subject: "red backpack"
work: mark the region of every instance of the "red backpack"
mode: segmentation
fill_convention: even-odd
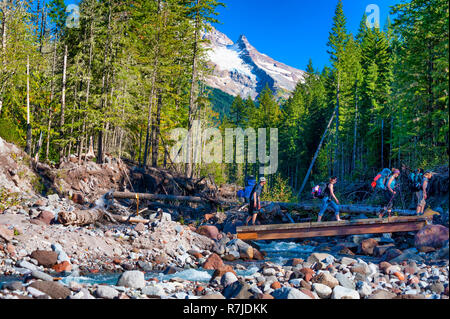
[[[371,184],[372,189],[375,189],[377,185],[377,181],[383,176],[380,174],[378,174],[374,179],[372,183]]]

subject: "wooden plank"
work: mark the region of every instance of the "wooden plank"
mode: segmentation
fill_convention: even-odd
[[[348,222],[349,221],[337,222],[316,223],[271,225],[244,227],[237,227],[238,238],[244,240],[262,240],[285,239],[300,238],[323,237],[348,235],[371,234],[397,232],[402,232],[417,231],[423,228],[427,222],[427,218],[421,217],[417,217],[413,218],[409,217],[395,217],[387,219],[380,219]]]
[[[376,219],[370,219],[354,220],[335,222],[324,222],[318,223],[314,222],[295,224],[273,224],[269,225],[249,226],[243,226],[238,228],[244,231],[259,231],[268,230],[295,229],[312,228],[310,227],[321,228],[325,228],[335,226],[367,225],[374,224],[386,224],[396,222],[406,222],[427,221],[429,218],[421,217],[390,217],[392,218]]]

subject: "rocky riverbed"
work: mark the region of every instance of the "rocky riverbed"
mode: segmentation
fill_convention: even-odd
[[[410,233],[352,236],[284,242],[261,242],[250,245],[238,239],[234,235],[221,232],[213,225],[205,225],[197,228],[174,222],[170,214],[162,212],[145,224],[102,224],[83,227],[63,226],[55,221],[58,212],[73,209],[76,204],[55,194],[46,197],[34,196],[19,199],[20,203],[5,210],[0,216],[0,298],[26,299],[30,298],[109,299],[149,299],[153,298],[174,299],[222,298],[253,299],[378,299],[407,298],[448,299],[448,229],[437,224],[418,234]]]

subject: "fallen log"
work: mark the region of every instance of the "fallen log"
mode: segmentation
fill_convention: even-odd
[[[379,211],[383,209],[383,207],[379,207],[364,205],[339,205],[339,209],[341,213],[358,214],[378,214]],[[313,212],[317,212],[321,209],[321,204],[307,203],[288,203],[276,202],[281,208],[285,210],[293,210]],[[397,213],[400,215],[415,215],[416,211],[410,210],[397,209],[393,208],[393,213]],[[334,212],[331,208],[328,208],[327,211]]]
[[[125,192],[115,192],[110,196],[108,196],[108,199],[114,198],[117,199],[134,199],[139,198],[140,200],[165,201],[176,201],[185,202],[200,203],[211,202],[215,204],[222,205],[235,205],[236,202],[223,199],[216,199],[208,197],[186,196],[165,195],[157,194],[141,194]]]
[[[150,222],[150,220],[134,217],[114,215],[110,214],[106,212],[101,209],[91,209],[89,210],[78,210],[70,212],[60,212],[58,215],[58,221],[65,226],[84,226],[94,224],[100,221],[105,217],[114,222],[118,222],[125,223],[125,222],[132,223],[142,223],[146,224]]]
[[[78,210],[70,212],[60,212],[58,215],[58,221],[62,224],[66,226],[72,225],[73,226],[83,226],[93,224],[101,220],[105,216],[105,212],[100,209],[93,209],[89,210]]]

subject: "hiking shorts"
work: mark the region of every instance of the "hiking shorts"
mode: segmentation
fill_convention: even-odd
[[[383,194],[385,202],[385,204],[388,209],[392,209],[395,200],[396,194],[395,195],[390,192],[389,190],[385,190]]]
[[[421,207],[425,207],[426,205],[426,200],[425,200],[423,195],[423,191],[422,190],[418,192],[416,192],[416,193],[418,200],[418,206]]]
[[[248,214],[251,216],[253,216],[253,215],[258,213],[259,212],[256,208],[255,210],[254,203],[251,201],[250,201],[248,210]]]

